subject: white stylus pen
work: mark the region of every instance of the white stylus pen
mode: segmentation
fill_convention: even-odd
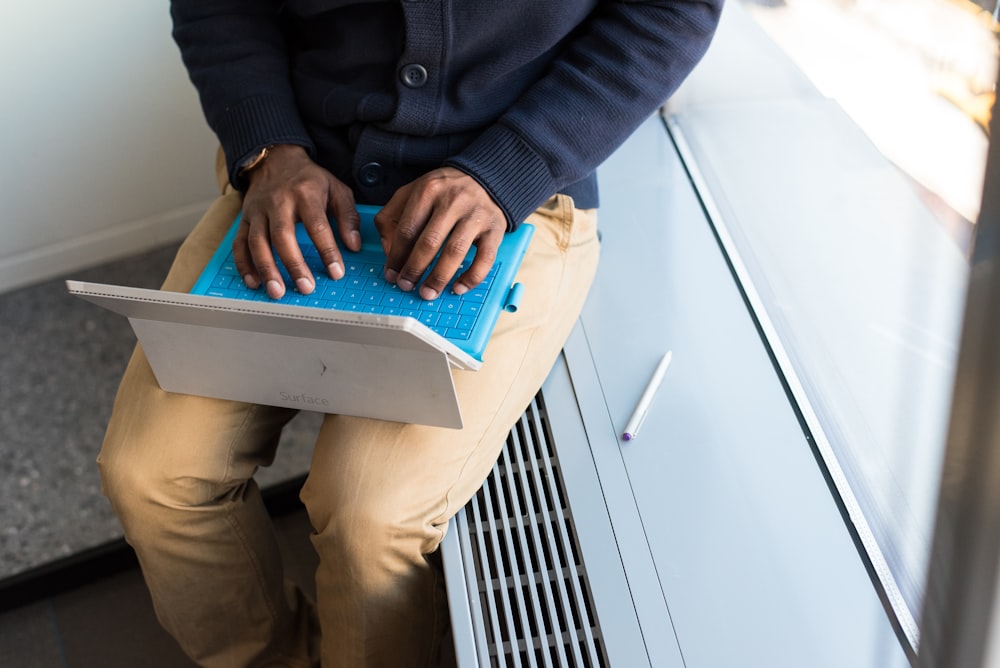
[[[666,371],[672,360],[672,351],[668,351],[664,355],[655,369],[638,402],[626,426],[622,436],[623,440],[628,441],[637,437],[638,431],[646,417],[651,403],[665,376]]]

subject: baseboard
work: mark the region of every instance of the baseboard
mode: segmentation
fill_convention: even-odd
[[[49,279],[66,275],[71,272],[147,251],[163,245],[183,239],[211,204],[211,200],[206,200],[142,219],[121,224],[73,239],[52,244],[0,259],[0,293]]]

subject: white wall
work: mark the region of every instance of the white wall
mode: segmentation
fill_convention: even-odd
[[[204,120],[170,33],[169,3],[113,0],[79,3],[56,0],[34,0],[29,3],[7,3],[0,30],[0,292],[153,247],[184,236],[217,192],[213,170],[216,142]]]

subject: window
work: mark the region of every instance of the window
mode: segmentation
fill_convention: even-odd
[[[715,226],[818,451],[906,638],[915,645],[935,519],[937,497],[968,273],[968,255],[981,198],[997,60],[996,7],[959,0],[746,0],[728,5],[719,36],[739,58],[710,56],[666,111],[681,150],[689,153]]]

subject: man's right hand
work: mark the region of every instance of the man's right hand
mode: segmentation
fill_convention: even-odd
[[[276,145],[270,149],[266,159],[247,173],[249,186],[244,197],[242,222],[234,240],[233,253],[237,268],[249,288],[255,289],[263,285],[271,298],[280,299],[286,291],[272,252],[272,245],[301,294],[310,294],[315,288],[314,277],[304,260],[295,236],[295,222],[301,220],[333,280],[344,276],[344,263],[328,220],[330,213],[336,218],[341,238],[350,250],[357,251],[361,248],[360,224],[351,189],[310,159],[304,148],[294,145]]]

